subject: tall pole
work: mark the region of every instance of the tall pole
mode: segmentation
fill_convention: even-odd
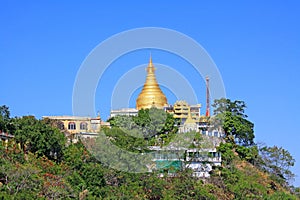
[[[206,80],[206,116],[209,117],[210,115],[210,99],[209,84],[209,78],[207,75]]]

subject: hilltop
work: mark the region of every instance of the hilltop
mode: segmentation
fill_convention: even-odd
[[[175,175],[171,176],[166,172],[158,171],[151,173],[128,173],[112,169],[97,160],[81,142],[74,144],[68,142],[64,134],[49,121],[45,120],[38,120],[31,116],[26,116],[18,118],[10,118],[7,106],[1,106],[0,129],[15,136],[12,140],[0,143],[0,199],[218,199],[222,200],[231,199],[300,199],[299,188],[292,187],[288,182],[294,177],[289,168],[296,162],[287,151],[280,147],[275,146],[271,147],[256,145],[253,141],[253,136],[247,125],[252,126],[240,112],[235,113],[229,110],[215,114],[226,118],[224,126],[226,133],[224,140],[217,149],[222,155],[222,166],[214,166],[209,178],[194,177],[192,169],[184,168],[177,169]],[[130,136],[115,125],[112,129],[105,130],[105,134],[110,138],[113,143],[123,149],[134,152],[146,152],[149,144],[155,143],[158,138],[166,143],[170,142],[171,138],[176,134],[176,127],[171,118],[167,125],[173,124],[169,129],[168,135],[161,134],[147,139]],[[243,122],[244,127],[236,129],[241,124],[237,122]],[[198,135],[195,139],[202,141],[202,136]],[[243,130],[247,130],[245,135]]]

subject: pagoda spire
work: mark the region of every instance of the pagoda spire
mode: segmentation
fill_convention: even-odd
[[[166,97],[161,90],[155,76],[155,70],[156,70],[152,61],[152,57],[150,53],[150,57],[148,65],[146,69],[147,73],[146,80],[144,84],[143,88],[136,101],[136,107],[138,110],[153,107],[162,108],[167,105],[167,99]]]
[[[152,54],[150,53],[149,65],[150,64],[152,64]]]
[[[149,73],[154,73],[156,69],[153,64],[152,60],[152,56],[150,52],[150,57],[148,67],[146,69],[148,74]]]

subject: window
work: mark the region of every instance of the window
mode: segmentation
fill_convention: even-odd
[[[57,122],[57,126],[60,130],[64,130],[65,126],[64,128],[64,123],[60,121]]]
[[[68,129],[71,130],[76,130],[76,126],[75,122],[69,122],[68,125]]]
[[[81,122],[80,125],[80,130],[87,130],[87,123],[85,122]]]
[[[218,132],[215,131],[214,134],[215,137],[218,137]]]
[[[98,125],[94,123],[91,124],[91,129],[93,130],[97,130],[98,129]]]

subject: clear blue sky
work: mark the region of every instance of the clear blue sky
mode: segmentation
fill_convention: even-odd
[[[297,175],[295,185],[300,185],[300,154],[299,141],[300,119],[299,115],[300,79],[298,78],[300,70],[300,1],[187,1],[183,2],[171,1],[127,1],[111,1],[107,3],[96,1],[43,1],[7,1],[0,1],[0,60],[1,72],[0,105],[4,104],[10,107],[12,116],[19,116],[32,114],[39,118],[44,115],[72,115],[72,98],[73,86],[78,69],[85,58],[99,43],[113,35],[129,29],[144,27],[163,27],[179,31],[191,37],[203,46],[213,59],[220,71],[226,88],[227,97],[233,100],[244,100],[248,107],[246,111],[250,118],[255,124],[256,141],[265,142],[268,146],[275,145],[281,146],[291,152],[297,162],[293,170]],[[116,62],[128,66],[127,70],[148,61],[149,51],[142,51]],[[101,100],[109,91],[97,91],[96,98],[96,109],[100,111],[104,119],[109,114],[110,104]],[[154,62],[173,66],[164,53],[153,50]],[[203,92],[198,100],[204,105],[204,83],[197,88]],[[112,89],[110,85],[115,83],[107,81],[107,90]]]

